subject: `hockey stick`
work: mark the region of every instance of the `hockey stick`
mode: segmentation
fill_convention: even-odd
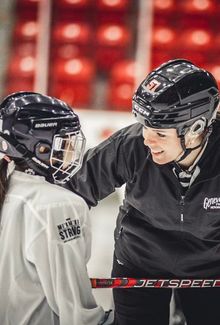
[[[156,279],[138,278],[140,279],[132,278],[126,278],[90,278],[92,288],[185,288],[203,288],[220,287],[220,279]]]

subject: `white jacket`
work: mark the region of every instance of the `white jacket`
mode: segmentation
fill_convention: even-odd
[[[47,182],[43,177],[28,175],[22,172],[14,171],[11,177],[9,190],[4,203],[1,215],[0,252],[0,325],[53,325],[57,324],[66,325],[96,325],[104,318],[104,312],[102,308],[96,305],[87,273],[86,264],[90,256],[91,240],[90,227],[88,213],[88,207],[80,197],[65,189]]]

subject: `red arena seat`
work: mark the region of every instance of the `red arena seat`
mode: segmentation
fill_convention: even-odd
[[[137,63],[135,60],[127,59],[128,60],[123,60],[118,62],[114,65],[110,74],[110,80],[115,83],[125,82],[125,81],[130,83],[134,85],[135,80],[135,76],[137,73]]]
[[[108,104],[110,109],[122,111],[130,111],[131,109],[132,99],[134,91],[134,86],[133,86],[129,83],[123,82],[125,83],[118,84],[120,85],[112,84],[110,85],[108,91]]]
[[[189,14],[189,13],[194,14],[204,14],[206,15],[210,13],[214,13],[216,9],[216,6],[215,1],[211,0],[186,0],[180,2],[180,6],[181,12],[185,12]]]
[[[17,16],[23,19],[35,19],[36,21],[38,14],[38,7],[40,3],[43,0],[17,0],[16,3],[16,12]]]
[[[55,0],[55,2],[56,6],[61,7],[65,7],[69,9],[86,9],[91,5],[93,0]]]
[[[28,56],[34,57],[36,54],[36,42],[20,42],[13,44],[12,51],[14,56],[23,57],[30,57]]]
[[[91,10],[93,6],[93,0],[54,0],[54,13],[56,18],[55,21],[61,20],[66,21],[68,18],[71,22],[75,22],[79,20],[82,21],[89,21],[89,18],[91,18],[92,11]]]
[[[87,58],[72,58],[74,59],[66,60],[57,60],[53,66],[51,66],[51,70],[53,74],[53,78],[55,79],[62,80],[69,80],[73,81],[74,80],[77,82],[90,82],[91,80],[94,76],[95,72],[95,66],[93,62],[93,61]]]
[[[212,53],[209,54],[214,54],[210,56],[212,57],[213,55],[215,63],[217,60],[219,63],[219,58],[220,42],[220,31],[218,30],[217,30],[214,35],[214,41]]]
[[[83,56],[87,53],[85,53],[85,48],[76,44],[60,44],[62,45],[57,45],[53,50],[51,54],[51,57],[55,60],[63,59],[66,60],[76,58],[82,56]]]
[[[26,41],[35,41],[37,37],[39,29],[39,25],[37,21],[33,20],[21,20],[17,22],[14,31],[14,40],[15,42]]]
[[[129,1],[127,0],[97,0],[96,3],[97,1],[96,5],[99,10],[106,11],[127,11],[129,7]]]
[[[135,84],[135,76],[137,75],[138,65],[136,61],[132,60],[124,60],[115,64],[112,69],[110,76],[108,89],[107,94],[108,106],[112,108],[112,109],[129,111],[131,108],[131,102],[133,95]]]
[[[62,22],[55,25],[53,29],[52,43],[55,44],[53,52],[53,56],[57,56],[61,58],[69,58],[79,56],[85,56],[91,53],[92,31],[89,25],[85,23],[78,22],[74,23],[66,22]]]
[[[95,52],[96,58],[96,63],[98,67],[101,71],[108,71],[116,62],[125,58],[128,50],[131,39],[131,33],[129,29],[124,26],[116,24],[107,24],[105,25],[100,25],[97,31],[97,37],[96,42],[97,40],[96,54]]]
[[[128,17],[129,12],[131,8],[131,1],[125,0],[97,0],[96,2],[97,20],[99,25],[101,24],[112,23],[116,24],[117,23],[126,24],[126,20]],[[135,10],[134,7],[133,5],[133,10]]]
[[[92,60],[85,58],[76,58],[69,60],[57,60],[53,66],[51,66],[50,93],[56,96],[65,100],[72,105],[83,106],[88,106],[91,102],[92,91],[93,83],[93,79],[95,76],[95,66]]]
[[[27,55],[25,56],[22,52],[19,56],[15,51],[10,59],[7,70],[7,74],[5,88],[5,94],[9,93],[22,90],[28,90],[32,91],[34,86],[34,82],[36,67],[36,61],[35,56],[31,55]]]
[[[175,10],[177,5],[176,1],[172,0],[155,0],[154,2],[153,0],[154,11],[157,13],[163,13],[163,14],[167,13],[171,13]]]
[[[191,29],[185,30],[180,38],[180,44],[183,44],[185,49],[196,50],[209,51],[213,46],[213,36],[212,32],[205,29],[200,29],[195,28]]]
[[[152,44],[154,48],[164,49],[165,46],[167,50],[174,48],[176,48],[178,41],[178,36],[175,30],[175,29],[165,26],[158,26],[153,29],[152,38]]]
[[[91,36],[91,29],[89,25],[84,23],[78,22],[75,23],[71,22],[60,22],[62,23],[57,23],[53,28],[53,40],[60,43],[71,43],[84,44],[89,43]]]
[[[32,79],[35,73],[36,65],[36,60],[34,56],[26,56],[22,57],[16,56],[12,56],[9,62],[8,69],[8,77],[13,77],[15,76],[24,78],[29,79],[27,78]]]
[[[185,1],[180,1],[180,7],[179,9],[181,13],[179,16],[179,27],[182,31],[186,28],[205,29],[209,30],[210,28],[214,28],[214,26],[216,19],[219,21],[219,18],[217,18],[216,13],[220,12],[218,7],[217,9],[217,3],[216,5],[215,0],[187,0]],[[218,22],[217,25],[218,27]]]
[[[90,83],[89,88],[86,84],[82,83],[77,84],[74,82],[72,83],[68,81],[60,81],[58,82],[52,82],[49,90],[49,94],[52,96],[58,97],[66,102],[70,105],[74,107],[81,108],[88,108],[89,105],[91,105],[92,97],[93,93],[92,89],[92,85]]]
[[[155,26],[160,25],[158,26],[163,25],[167,27],[171,27],[173,25],[175,28],[179,19],[179,1],[171,0],[154,0],[156,1],[152,1],[153,9],[153,16],[154,14],[153,22]]]

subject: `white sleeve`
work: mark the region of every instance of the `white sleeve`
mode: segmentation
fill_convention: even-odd
[[[81,205],[79,203],[75,206],[68,206],[61,204],[48,208],[39,212],[42,218],[43,212],[47,221],[47,228],[42,231],[32,243],[28,250],[28,259],[35,265],[39,279],[47,300],[50,307],[59,317],[61,325],[69,325],[73,324],[88,325],[97,325],[103,317],[104,313],[103,309],[97,305],[93,296],[90,281],[87,273],[86,264],[90,255],[90,250],[91,244],[89,219],[87,206]]]

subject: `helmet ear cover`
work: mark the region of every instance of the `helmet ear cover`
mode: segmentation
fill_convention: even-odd
[[[37,143],[35,147],[35,154],[38,159],[44,160],[48,160],[50,159],[51,149],[51,145],[48,143],[40,141],[40,142]]]
[[[189,130],[190,134],[190,135],[194,136],[202,134],[205,130],[207,126],[207,122],[206,119],[202,118],[194,122],[192,126],[191,126]]]

